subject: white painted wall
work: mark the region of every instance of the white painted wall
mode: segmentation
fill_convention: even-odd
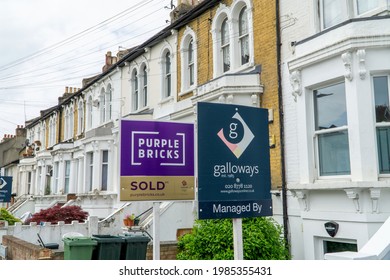
[[[387,176],[378,176],[378,166],[371,75],[381,73],[389,73],[390,50],[389,19],[353,22],[321,34],[316,33],[319,29],[315,1],[281,1],[282,67],[282,80],[285,136],[285,156],[287,187],[290,191],[288,196],[289,227],[291,238],[291,252],[294,259],[323,259],[323,240],[357,243],[360,249],[386,220],[390,210],[385,202],[390,194],[390,182]],[[317,173],[313,140],[313,120],[312,89],[335,80],[345,81],[346,89],[351,172],[350,176],[327,178],[319,178]],[[338,221],[340,228],[335,238],[331,238],[325,230],[324,223],[333,220]],[[352,59],[346,66],[341,56],[349,51]],[[290,82],[294,71],[299,74],[295,84]],[[365,56],[358,56],[357,50],[365,50]],[[351,72],[352,80],[346,78]],[[276,198],[273,203],[281,203]]]

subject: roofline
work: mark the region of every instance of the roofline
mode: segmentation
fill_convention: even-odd
[[[145,53],[145,48],[154,46],[172,34],[172,30],[177,30],[197,18],[197,17],[216,5],[222,1],[220,0],[211,0],[209,1],[205,1],[199,4],[177,20],[148,39],[143,43],[134,48],[121,59],[114,64],[110,67],[103,73],[99,74],[83,87],[76,92],[65,99],[59,104],[46,110],[49,110],[46,114],[27,126],[25,128],[31,127],[40,121],[39,120],[49,115],[54,111],[58,110],[62,106],[75,97],[82,94],[84,91],[119,67],[123,67],[125,63],[133,60],[141,55]]]

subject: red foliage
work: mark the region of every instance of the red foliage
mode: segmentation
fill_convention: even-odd
[[[33,214],[31,218],[26,221],[27,225],[31,222],[37,222],[38,224],[42,222],[49,222],[55,224],[60,221],[64,221],[66,225],[74,221],[84,222],[88,216],[88,213],[84,211],[78,206],[68,206],[62,207],[58,205],[47,209],[42,209],[40,212]]]

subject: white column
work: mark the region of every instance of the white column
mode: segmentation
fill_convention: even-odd
[[[83,193],[86,191],[83,189],[84,183],[84,177],[85,168],[84,161],[84,157],[79,157],[78,160],[78,174],[77,178],[76,193]]]
[[[350,155],[351,175],[352,181],[376,181],[379,173],[377,160],[375,118],[373,91],[371,84],[371,80],[369,75],[359,75],[361,68],[358,57],[355,52],[352,66],[352,74],[353,76],[351,80],[346,79],[345,82],[347,107],[349,146]]]

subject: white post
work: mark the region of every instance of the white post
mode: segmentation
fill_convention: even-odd
[[[237,260],[243,260],[243,245],[242,226],[242,219],[240,218],[236,218],[234,219],[233,220],[233,239],[234,255],[234,259]]]
[[[153,202],[153,260],[160,260],[160,208],[160,203],[158,202]]]

